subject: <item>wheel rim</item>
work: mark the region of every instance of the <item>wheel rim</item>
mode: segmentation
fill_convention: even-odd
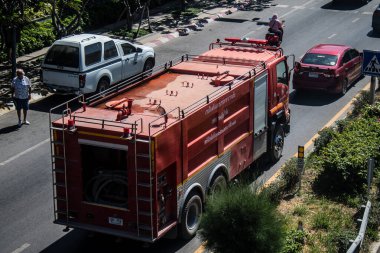
[[[197,226],[199,221],[200,212],[198,204],[195,202],[194,202],[189,206],[188,211],[186,214],[186,226],[189,232],[190,231],[196,229]]]
[[[347,80],[345,80],[343,84],[342,91],[343,96],[345,93],[346,95],[347,89]]]
[[[215,182],[212,188],[212,190],[211,194],[217,193],[222,191],[226,188],[227,184],[225,180],[221,178],[222,179],[217,179],[219,180]]]
[[[282,153],[284,142],[284,137],[280,128],[276,133],[274,140],[274,155],[276,159],[279,159]]]

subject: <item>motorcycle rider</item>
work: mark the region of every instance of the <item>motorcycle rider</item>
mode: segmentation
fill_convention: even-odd
[[[278,19],[278,15],[276,14],[274,14],[271,19],[269,23],[269,27],[268,31],[272,33],[275,33],[278,37],[279,35],[279,40],[282,41],[283,31],[283,26],[282,22]]]

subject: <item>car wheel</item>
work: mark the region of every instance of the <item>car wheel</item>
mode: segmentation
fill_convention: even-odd
[[[346,79],[344,79],[342,86],[341,93],[340,93],[342,96],[346,94],[348,86],[348,80]]]
[[[95,92],[99,93],[104,91],[109,88],[110,82],[108,78],[106,78],[102,77],[97,86],[97,91]]]
[[[152,58],[148,58],[145,63],[144,66],[143,71],[147,76],[148,74],[148,76],[152,74],[152,71],[151,71],[153,68],[155,64],[153,59]]]
[[[195,192],[188,197],[184,207],[183,210],[181,220],[181,238],[187,240],[188,240],[195,236],[200,224],[201,217],[202,213],[202,201],[200,197]]]
[[[281,157],[283,149],[284,144],[284,140],[285,136],[284,130],[281,124],[277,124],[273,133],[272,141],[273,141],[271,149],[269,154],[270,162],[274,163],[278,161]]]

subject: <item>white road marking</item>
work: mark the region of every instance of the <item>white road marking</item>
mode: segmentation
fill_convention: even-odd
[[[361,19],[359,18],[357,18],[353,20],[352,23],[354,23],[358,21],[359,20]]]
[[[357,11],[351,11],[350,13],[356,14],[360,11],[355,10]]]
[[[48,142],[49,141],[51,140],[49,139],[47,139],[39,143],[34,146],[31,147],[16,155],[10,158],[5,161],[0,163],[0,166],[3,166],[14,160],[27,153],[31,151]]]
[[[252,31],[248,33],[243,36],[243,38],[249,38],[251,34],[252,34],[256,31]]]
[[[265,26],[266,25],[262,25],[258,28],[256,29],[259,30],[260,30],[264,28]]]
[[[28,243],[23,244],[21,247],[20,247],[10,253],[19,253],[23,251],[29,247],[30,246],[32,245]]]
[[[340,10],[328,9],[327,10],[327,11],[332,12],[340,12]]]
[[[288,15],[299,9],[300,8],[294,8],[293,6],[292,10],[291,10],[288,12],[284,14],[280,17],[279,17],[280,19],[283,18]],[[314,2],[314,0],[311,0],[301,5],[301,7],[304,7],[309,4]]]
[[[362,14],[367,15],[372,15],[374,13],[370,12],[362,12]]]
[[[285,8],[289,7],[289,5],[277,5],[274,7]]]
[[[330,39],[336,36],[338,34],[333,34],[329,36],[328,39]]]

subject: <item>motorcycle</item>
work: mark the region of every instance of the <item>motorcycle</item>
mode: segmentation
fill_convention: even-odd
[[[279,35],[274,32],[273,32],[271,28],[270,29],[269,27],[268,32],[265,36],[265,38],[268,42],[269,45],[272,46],[280,47],[282,40],[283,34],[284,36],[284,32],[283,28],[280,28],[280,30],[282,33],[281,39]],[[282,23],[283,24],[282,26],[284,27],[284,24],[285,20],[283,20]]]

